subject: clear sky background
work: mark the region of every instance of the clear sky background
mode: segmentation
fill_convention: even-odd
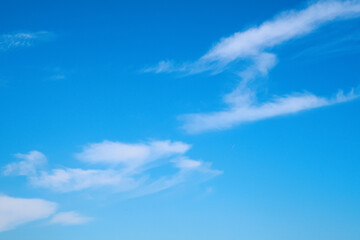
[[[250,1],[174,1],[1,1],[0,8],[0,169],[0,239],[15,240],[105,239],[152,240],[166,239],[247,240],[358,240],[360,236],[360,103],[359,99],[360,69],[360,1],[300,1],[296,0]]]

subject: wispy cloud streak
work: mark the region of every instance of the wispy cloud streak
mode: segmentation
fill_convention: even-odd
[[[25,47],[29,47],[33,45],[36,41],[42,41],[50,39],[53,35],[52,33],[45,31],[40,31],[36,32],[27,32],[9,33],[0,35],[0,51],[6,51],[11,49]]]
[[[126,143],[107,141],[89,144],[84,147],[82,152],[75,154],[78,159],[85,163],[97,165],[98,168],[89,169],[75,168],[58,168],[47,171],[41,169],[41,164],[38,169],[29,159],[33,159],[36,152],[37,158],[47,159],[44,155],[37,151],[32,151],[27,154],[15,155],[25,160],[8,164],[4,169],[3,173],[6,175],[25,175],[33,186],[49,189],[56,192],[70,192],[79,191],[87,189],[100,189],[107,188],[114,192],[121,192],[133,196],[140,196],[161,191],[196,178],[200,178],[205,180],[216,176],[222,173],[221,171],[212,169],[211,164],[197,160],[193,160],[184,155],[190,149],[190,145],[182,142],[166,141],[151,141],[147,143]],[[154,177],[152,173],[157,167],[161,167],[165,170],[161,176]],[[18,166],[28,166],[24,169],[31,169],[31,171],[24,171]]]
[[[242,104],[237,100],[237,104],[224,111],[201,114],[190,114],[181,116],[181,118],[184,122],[183,128],[189,133],[200,133],[202,132],[227,129],[242,123],[257,121],[278,116],[297,113],[302,111],[331,105],[352,100],[360,96],[352,90],[351,92],[345,95],[340,90],[334,98],[330,98],[319,97],[309,93],[287,95],[282,97],[276,97],[270,101],[263,103],[257,103],[255,98],[251,96],[251,93],[236,96],[237,98],[242,97]]]
[[[237,32],[230,36],[222,39],[203,56],[193,63],[185,64],[176,64],[172,61],[161,61],[158,65],[146,69],[146,72],[153,72],[157,73],[178,71],[192,73],[197,73],[205,71],[213,71],[216,73],[223,71],[227,65],[237,60],[249,59],[254,61],[253,69],[258,67],[260,71],[265,71],[263,62],[261,60],[261,55],[268,54],[272,48],[292,39],[300,37],[310,33],[327,23],[333,21],[359,17],[360,11],[360,1],[357,0],[353,1],[321,1],[299,11],[287,11],[282,13],[273,19],[263,23],[257,27],[253,27],[244,31]],[[273,65],[268,65],[269,70]]]
[[[192,63],[178,66],[169,60],[147,70],[157,73],[166,72],[185,72],[189,74],[204,72],[210,72],[214,74],[224,71],[232,64],[237,67],[245,65],[247,67],[238,69],[241,81],[234,91],[224,96],[224,101],[228,106],[224,110],[211,113],[187,114],[179,117],[184,121],[183,128],[189,133],[198,133],[208,131],[226,129],[245,122],[256,121],[277,116],[295,113],[310,109],[331,105],[352,100],[359,96],[357,92],[353,91],[346,95],[342,94],[341,90],[335,98],[326,98],[307,93],[303,94],[291,94],[280,97],[274,97],[267,101],[258,102],[256,98],[256,91],[250,87],[250,82],[267,75],[278,62],[277,56],[271,52],[276,47],[290,40],[309,34],[327,23],[340,20],[355,18],[360,16],[360,0],[349,1],[320,1],[302,10],[296,11],[286,11],[269,21],[222,39],[203,56]]]

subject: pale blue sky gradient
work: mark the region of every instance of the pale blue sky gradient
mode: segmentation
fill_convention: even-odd
[[[0,204],[0,239],[12,240],[113,239],[142,240],[183,239],[230,240],[358,240],[360,236],[360,110],[359,91],[360,77],[360,1],[331,1],[342,7],[353,3],[352,12],[343,9],[339,18],[325,20],[309,31],[272,45],[247,40],[235,41],[241,46],[250,45],[230,62],[225,62],[236,50],[211,55],[221,41],[235,34],[257,29],[265,22],[274,21],[288,14],[295,14],[316,4],[326,4],[330,1],[214,1],[35,1],[15,1],[2,1],[0,11],[0,139]],[[285,103],[292,96],[313,96],[318,102],[299,111],[279,113],[276,103],[280,97]],[[34,206],[27,221],[18,206],[4,215],[11,203]],[[275,59],[262,73],[256,61],[264,53]],[[271,116],[263,117],[263,104],[276,102]],[[230,113],[237,112],[230,118],[208,118],[209,114]],[[234,103],[225,102],[234,89],[241,89],[230,98],[244,97]],[[242,74],[249,66],[255,75],[245,81]],[[68,174],[69,182],[53,172],[60,169]],[[17,218],[6,228],[10,215]],[[256,39],[260,41],[272,34],[268,33]],[[15,165],[25,160],[26,168]],[[166,63],[166,68],[158,69],[160,62]],[[31,199],[40,199],[45,202],[27,202]],[[249,117],[254,109],[257,118]],[[277,24],[270,32],[279,31]],[[246,94],[258,96],[256,100]],[[187,123],[195,128],[189,130]],[[335,95],[342,90],[344,95]]]

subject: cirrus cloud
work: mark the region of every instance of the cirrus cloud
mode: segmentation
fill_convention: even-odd
[[[32,186],[43,188],[62,193],[69,192],[80,191],[88,189],[109,189],[114,192],[120,192],[130,196],[140,196],[161,191],[196,178],[200,178],[206,180],[223,173],[218,170],[212,169],[211,164],[201,161],[188,158],[185,154],[191,147],[191,145],[181,142],[166,140],[164,141],[151,141],[147,143],[128,143],[105,141],[98,143],[92,143],[85,145],[82,152],[74,155],[82,162],[93,164],[97,163],[97,168],[88,169],[82,168],[59,168],[48,170],[49,171],[38,169],[32,164],[32,171],[21,172],[19,171],[12,171],[12,175],[26,175]],[[37,151],[32,151],[27,154],[15,156],[29,159],[35,152],[39,156],[46,156]],[[8,169],[12,166],[17,166],[22,164],[22,162],[17,162],[6,165],[4,173],[10,176]],[[160,167],[164,170],[161,176],[154,175],[153,171]]]
[[[43,41],[49,39],[55,35],[51,33],[46,31],[38,31],[36,32],[25,32],[9,33],[0,35],[0,51],[5,51],[16,48],[25,47],[29,47],[33,45],[36,41]]]
[[[148,68],[146,72],[184,72],[191,74],[210,71],[213,75],[223,71],[232,63],[245,62],[249,64],[237,74],[241,81],[237,87],[223,98],[227,107],[223,110],[207,113],[186,114],[179,117],[183,122],[183,128],[189,133],[198,133],[216,130],[227,129],[242,123],[260,120],[283,115],[291,114],[307,110],[331,105],[352,100],[359,97],[359,93],[353,89],[347,94],[343,94],[343,90],[339,90],[335,97],[322,97],[309,93],[295,93],[282,96],[275,96],[266,101],[258,102],[256,98],[256,90],[250,87],[250,82],[267,75],[278,62],[277,56],[271,52],[276,47],[290,40],[302,37],[313,32],[326,24],[332,22],[360,17],[360,0],[354,0],[342,1],[332,0],[330,1],[319,1],[301,10],[285,11],[274,18],[259,25],[231,35],[220,40],[204,55],[197,60],[189,64],[177,64],[172,61],[162,61],[156,67]]]

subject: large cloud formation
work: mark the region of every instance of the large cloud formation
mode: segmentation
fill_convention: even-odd
[[[239,73],[241,81],[237,87],[230,93],[224,96],[224,102],[228,105],[224,110],[210,113],[203,113],[187,114],[180,117],[184,122],[183,127],[188,133],[194,133],[231,128],[241,123],[260,120],[273,117],[300,112],[306,110],[327,106],[352,100],[358,97],[359,93],[353,89],[346,94],[341,90],[332,97],[323,97],[308,93],[294,93],[283,96],[277,96],[263,102],[259,102],[256,97],[257,91],[250,87],[250,82],[266,75],[277,63],[277,56],[271,52],[275,46],[279,46],[287,41],[304,36],[330,22],[356,18],[360,16],[360,1],[320,1],[302,10],[296,11],[286,11],[271,20],[241,32],[237,32],[228,37],[222,39],[216,44],[203,56],[191,63],[185,64],[175,64],[170,61],[162,61],[156,66],[147,69],[144,71],[157,73],[166,72],[185,72],[189,74],[204,72],[210,72],[214,74],[227,70],[229,64],[241,61],[251,62],[248,66]]]

